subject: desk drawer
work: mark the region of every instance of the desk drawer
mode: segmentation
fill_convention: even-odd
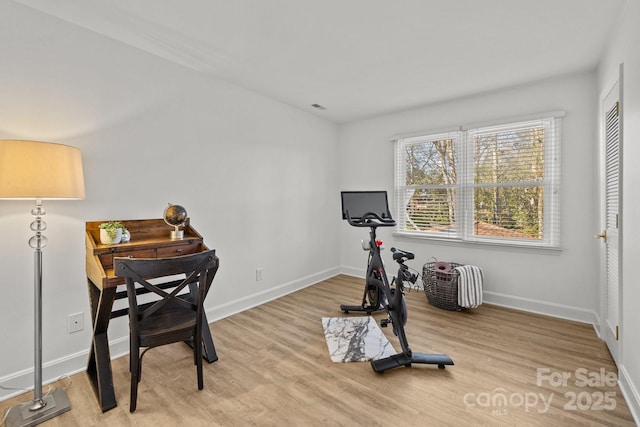
[[[100,259],[105,269],[109,269],[113,268],[113,258],[116,257],[148,258],[156,258],[156,249],[153,248],[149,249],[145,249],[117,252],[109,253],[100,255]]]
[[[160,258],[172,257],[190,254],[196,253],[201,251],[201,245],[199,241],[194,243],[188,243],[180,245],[161,247],[157,247],[157,257]]]

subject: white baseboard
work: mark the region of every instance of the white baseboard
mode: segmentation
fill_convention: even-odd
[[[339,268],[332,268],[278,286],[253,295],[213,307],[207,310],[207,316],[210,323],[281,297],[332,277],[340,273]],[[72,375],[86,370],[89,354],[89,349],[65,356],[58,359],[43,363],[42,374],[43,384],[48,384],[57,380],[62,377]],[[34,369],[30,368],[0,378],[0,385],[12,389],[10,390],[0,389],[0,402],[34,389]],[[128,355],[129,351],[128,336],[109,341],[111,360]],[[43,393],[46,393],[46,387],[43,387]],[[25,401],[32,399],[30,395]]]
[[[483,302],[491,304],[549,316],[585,323],[596,325],[597,317],[594,311],[566,305],[547,302],[487,291],[483,291]]]
[[[598,338],[602,340],[603,338],[601,334],[601,320],[599,314],[596,312],[594,312],[594,329]]]
[[[620,388],[636,424],[636,425],[640,425],[640,393],[638,390],[630,380],[628,373],[624,365],[618,366],[618,384]]]

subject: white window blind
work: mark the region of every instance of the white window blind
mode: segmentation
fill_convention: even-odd
[[[503,125],[480,127],[461,131],[397,139],[396,144],[396,206],[399,232],[415,236],[530,246],[555,247],[559,245],[560,117],[552,117]]]
[[[396,146],[396,206],[398,206],[397,218],[400,230],[415,233],[421,233],[426,235],[455,237],[457,233],[456,228],[458,189],[458,149],[461,139],[460,132],[451,132],[399,140]]]

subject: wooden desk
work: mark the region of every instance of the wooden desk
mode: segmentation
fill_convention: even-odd
[[[88,364],[87,372],[103,412],[110,410],[117,405],[114,391],[107,331],[110,319],[128,314],[128,308],[112,311],[115,299],[127,298],[126,289],[118,291],[119,286],[124,286],[124,280],[114,275],[113,266],[113,257],[122,257],[157,258],[185,255],[207,250],[202,237],[191,226],[188,221],[184,228],[184,237],[179,240],[170,240],[170,232],[173,228],[160,219],[121,221],[131,234],[130,242],[112,245],[104,245],[100,243],[99,232],[99,225],[105,221],[86,222],[86,270],[93,325],[93,335]],[[210,363],[218,360],[209,328],[203,328],[203,357]],[[205,315],[204,324],[209,324]]]

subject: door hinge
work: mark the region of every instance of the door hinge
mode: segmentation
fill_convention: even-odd
[[[621,102],[617,101],[615,106],[616,110],[616,116],[620,117],[620,103]]]
[[[619,340],[619,326],[616,326],[615,333],[616,341]]]
[[[619,214],[616,214],[615,217],[615,228],[618,229],[619,227]]]

